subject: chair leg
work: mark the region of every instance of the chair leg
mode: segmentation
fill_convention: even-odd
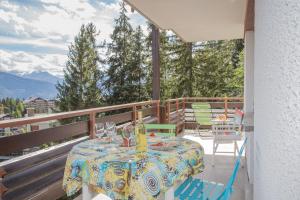
[[[236,158],[237,148],[237,143],[238,142],[234,141],[234,158]]]
[[[215,164],[215,142],[213,139],[213,152],[212,165],[213,167]]]
[[[218,145],[215,141],[214,139],[213,142],[213,153],[212,166],[215,166],[215,156],[218,146]]]

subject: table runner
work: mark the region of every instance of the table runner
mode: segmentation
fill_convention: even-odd
[[[134,200],[147,199],[158,199],[165,191],[183,181],[189,176],[195,174],[202,172],[204,168],[203,157],[204,152],[202,146],[195,142],[183,138],[175,137],[162,138],[162,137],[148,138],[149,143],[163,142],[175,144],[176,146],[162,150],[153,150],[149,148],[147,152],[143,153],[137,153],[134,147],[120,147],[115,143],[106,144],[96,139],[86,141],[74,146],[70,152],[66,163],[63,183],[63,187],[69,197],[81,189],[83,183],[87,184],[92,191],[105,194],[113,199],[130,199]]]

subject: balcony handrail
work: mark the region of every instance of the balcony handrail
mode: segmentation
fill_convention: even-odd
[[[34,147],[51,142],[58,143],[63,142],[47,149],[42,149],[37,153],[32,153],[24,155],[0,164],[0,198],[7,199],[15,199],[12,197],[27,197],[21,195],[37,195],[42,196],[46,194],[53,199],[64,194],[61,187],[62,175],[63,175],[64,165],[68,153],[73,146],[80,142],[87,140],[89,135],[90,138],[95,138],[95,123],[101,123],[107,121],[115,121],[120,127],[129,123],[135,124],[137,117],[137,112],[142,111],[146,121],[144,123],[169,123],[176,124],[176,134],[185,128],[193,128],[195,124],[186,117],[191,111],[191,104],[205,101],[210,103],[217,108],[222,107],[225,113],[230,115],[234,107],[243,105],[243,97],[184,97],[175,99],[168,99],[161,105],[159,100],[154,100],[124,104],[109,106],[66,112],[51,114],[44,116],[31,117],[0,121],[0,128],[13,127],[40,122],[63,119],[82,116],[88,116],[88,118],[81,121],[40,130],[29,132],[25,134],[17,134],[0,138],[0,153],[5,154],[21,151],[21,150]],[[118,111],[122,112],[112,113],[109,115],[96,118],[97,113],[113,111]],[[15,181],[24,176],[28,177],[26,183]],[[47,190],[43,189],[47,186]]]
[[[64,112],[46,115],[47,116],[39,116],[23,118],[12,119],[8,120],[0,121],[0,128],[13,127],[28,124],[41,122],[54,120],[63,119],[74,117],[84,116],[85,115],[96,114],[101,112],[105,112],[115,110],[121,109],[130,108],[138,106],[142,106],[147,105],[156,104],[160,102],[159,100],[152,100],[148,101],[138,102],[132,103],[115,105],[111,106],[107,106],[95,108],[86,109],[74,111]]]

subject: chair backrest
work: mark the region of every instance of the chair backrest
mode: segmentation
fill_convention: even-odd
[[[237,109],[236,110],[234,116],[234,120],[236,125],[241,125],[243,120],[244,114],[241,110]]]
[[[209,103],[201,102],[197,102],[199,103],[194,103],[191,105],[194,112],[194,114],[196,122],[200,124],[201,125],[211,125],[212,116],[211,105]]]
[[[164,136],[175,136],[176,134],[176,124],[145,124],[146,134],[155,133],[155,135]],[[160,131],[163,130],[163,132]]]
[[[220,196],[218,199],[224,199],[229,200],[232,192],[232,187],[237,175],[237,173],[239,169],[240,164],[242,155],[247,141],[247,138],[246,138],[243,143],[243,144],[240,149],[238,156],[235,163],[233,172],[229,179],[227,183],[224,191]]]

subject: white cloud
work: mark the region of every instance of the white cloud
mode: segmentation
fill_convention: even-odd
[[[112,3],[107,3],[105,0],[101,1],[96,1],[92,4],[87,0],[40,0],[33,4],[26,3],[26,0],[22,3],[15,3],[4,0],[0,0],[0,53],[3,55],[0,55],[0,70],[25,72],[39,69],[43,69],[53,73],[61,73],[67,58],[67,51],[68,47],[78,32],[81,25],[92,21],[100,32],[98,39],[99,42],[105,40],[109,41],[114,25],[114,19],[119,15],[119,2],[122,0],[117,0]],[[145,21],[137,12],[131,13],[128,6],[128,14],[134,27],[138,25],[142,25],[143,30],[146,30]],[[17,60],[16,56],[25,56],[29,59]],[[39,52],[42,48],[43,52]]]
[[[21,72],[44,71],[48,71],[53,74],[60,75],[62,74],[62,71],[65,64],[66,59],[66,55],[56,54],[35,54],[29,53],[22,51],[13,51],[15,52],[10,51],[0,50],[0,71],[8,72],[10,71]]]

